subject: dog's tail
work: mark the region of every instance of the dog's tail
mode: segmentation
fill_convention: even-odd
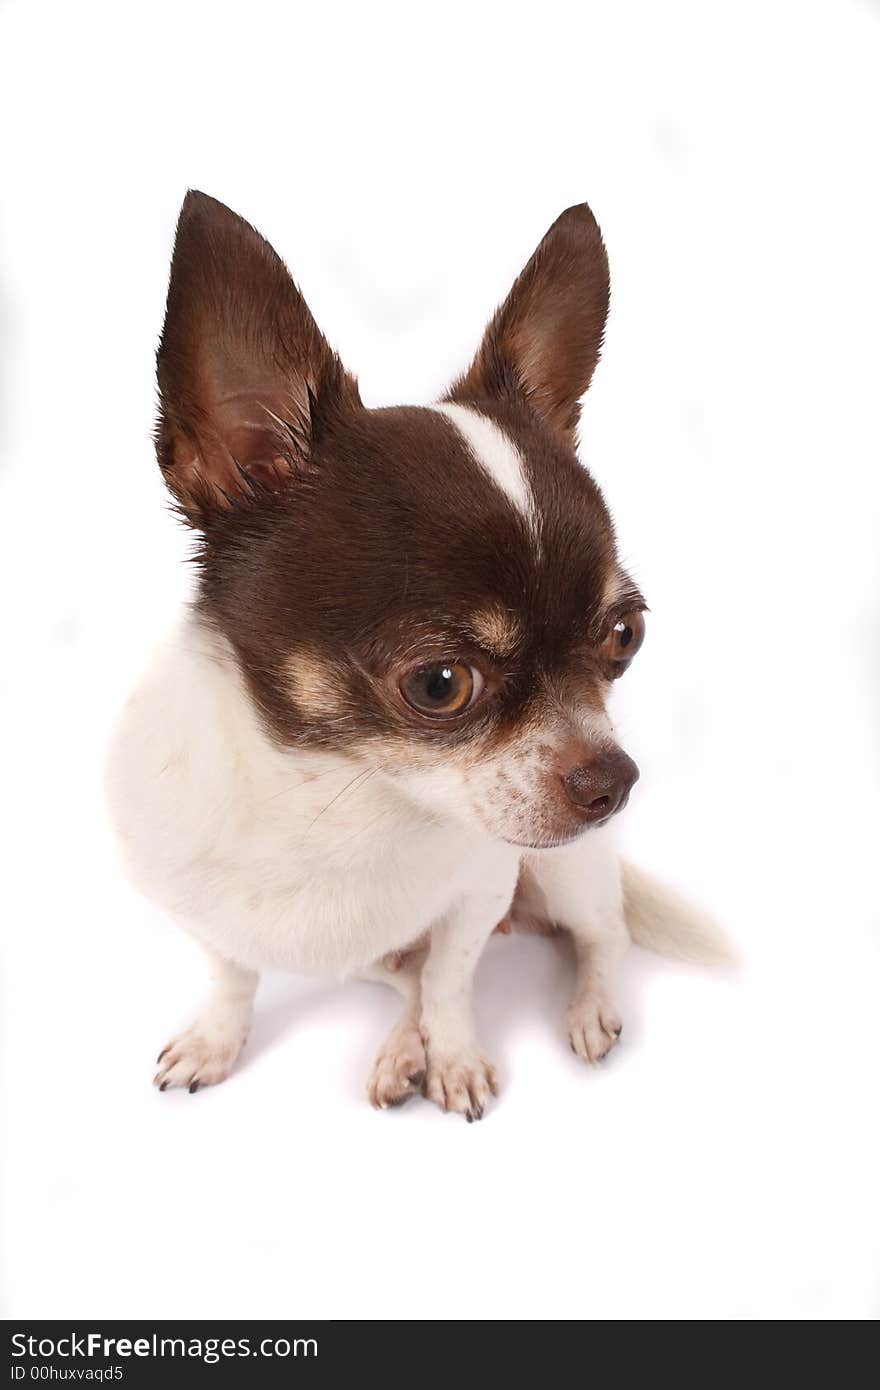
[[[734,965],[742,962],[738,952],[717,924],[673,890],[627,862],[621,861],[622,882],[625,919],[633,941],[637,944],[665,956],[708,965]]]

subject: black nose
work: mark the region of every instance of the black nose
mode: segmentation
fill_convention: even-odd
[[[637,765],[620,748],[600,751],[590,761],[580,763],[569,770],[562,779],[567,798],[589,824],[605,821],[624,806],[639,775]]]

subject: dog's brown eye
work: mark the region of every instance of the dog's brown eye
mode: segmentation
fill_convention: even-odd
[[[642,611],[634,611],[619,618],[607,634],[602,650],[610,663],[615,677],[623,674],[632,659],[641,646],[645,636],[645,621]]]
[[[438,662],[420,667],[404,677],[400,684],[401,693],[408,704],[420,714],[436,718],[452,718],[464,712],[474,701],[483,688],[483,678],[475,668],[463,662]]]

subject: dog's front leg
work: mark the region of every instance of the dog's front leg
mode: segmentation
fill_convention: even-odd
[[[218,1084],[228,1076],[250,1030],[258,974],[207,949],[212,978],[210,992],[192,1025],[168,1044],[159,1055],[154,1082],[162,1092],[172,1087],[184,1087],[193,1093],[203,1086]]]
[[[477,964],[490,934],[508,910],[515,889],[515,867],[497,890],[473,895],[458,904],[432,928],[429,952],[421,976],[421,1029],[427,1052],[425,1094],[442,1108],[464,1114],[469,1122],[481,1117],[490,1094],[497,1095],[498,1085],[494,1068],[483,1055],[476,1037],[472,1000],[473,980]]]
[[[400,1104],[418,1093],[425,1079],[425,1051],[420,1030],[421,974],[428,947],[420,943],[409,951],[393,953],[364,972],[363,978],[390,985],[401,994],[405,1002],[404,1012],[380,1050],[373,1065],[368,1085],[368,1094],[372,1104],[381,1109]]]
[[[616,980],[619,963],[631,943],[624,916],[619,857],[604,828],[588,831],[582,839],[567,847],[527,859],[523,885],[523,899],[532,898],[536,913],[555,925],[567,929],[573,937],[576,956],[576,983],[566,1020],[571,1048],[583,1059],[593,1063],[602,1061],[621,1035],[622,1021],[616,998]]]

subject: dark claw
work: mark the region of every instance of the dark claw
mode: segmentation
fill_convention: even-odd
[[[468,1124],[473,1123],[474,1117],[470,1110],[465,1112],[465,1116]]]
[[[159,1084],[159,1089],[162,1093],[168,1088],[169,1084],[168,1080],[164,1080]]]
[[[157,1059],[157,1064],[159,1064],[170,1050],[172,1045],[168,1045],[161,1051]]]
[[[615,1030],[614,1029],[614,1034],[615,1038],[619,1038],[622,1032],[622,1024]]]
[[[190,1084],[188,1089],[190,1094],[194,1094],[199,1090],[200,1086],[200,1081],[197,1079],[193,1079]]]
[[[409,1076],[408,1080],[415,1090],[422,1088],[425,1078],[425,1072],[422,1070]]]

